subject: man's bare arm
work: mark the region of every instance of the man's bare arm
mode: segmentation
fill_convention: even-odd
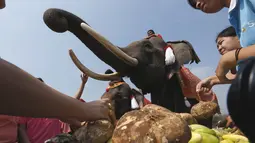
[[[52,118],[69,119],[67,118],[77,119],[81,121],[90,120],[95,120],[101,118],[108,118],[108,110],[106,102],[100,101],[96,101],[87,103],[83,103],[78,100],[63,94],[41,82],[26,72],[14,65],[0,58],[0,114],[4,114],[16,116],[41,117]]]

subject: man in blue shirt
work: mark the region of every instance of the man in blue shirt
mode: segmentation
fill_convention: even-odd
[[[232,69],[236,66],[238,61],[244,60],[252,56],[255,56],[255,37],[253,34],[255,31],[255,1],[253,0],[188,0],[189,4],[194,8],[202,11],[206,13],[215,13],[219,11],[224,8],[224,7],[229,8],[229,20],[231,24],[235,29],[237,34],[240,41],[240,43],[243,48],[239,50],[232,51],[222,56],[218,65],[216,72],[216,76],[215,80],[218,84],[222,84],[231,83],[231,79],[230,81],[226,76],[226,73],[231,69]]]

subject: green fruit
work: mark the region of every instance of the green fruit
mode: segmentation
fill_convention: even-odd
[[[227,134],[222,136],[223,139],[227,139],[231,140],[235,142],[241,142],[239,141],[244,142],[249,142],[248,138],[244,136],[240,135],[231,134]]]
[[[216,132],[215,131],[211,129],[209,129],[203,128],[205,129],[200,128],[202,129],[196,129],[194,132],[202,133],[200,132],[210,134],[216,136]]]
[[[192,124],[188,126],[191,128],[192,132],[193,131],[197,129],[210,129],[205,126],[197,124]]]
[[[227,139],[228,140],[223,140],[219,142],[221,143],[235,143],[231,140]]]
[[[189,142],[187,143],[201,143],[202,139],[202,137],[199,133],[191,132],[192,136]]]
[[[220,142],[218,138],[215,136],[210,134],[204,133],[200,133],[198,134],[202,135],[202,143],[219,143]]]
[[[214,132],[215,130],[216,135],[219,137],[220,137],[224,134],[223,133],[216,129],[212,129]]]

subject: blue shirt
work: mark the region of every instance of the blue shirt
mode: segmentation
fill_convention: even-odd
[[[230,6],[229,9],[229,20],[230,24],[234,27],[238,37],[240,41],[241,47],[243,47],[244,48],[255,44],[255,0],[231,0]],[[239,61],[237,66],[238,70],[242,69],[245,64],[245,62],[241,61]]]
[[[231,3],[229,9],[229,21],[231,24],[235,29],[240,41],[241,46],[244,48],[252,45],[255,44],[255,0],[231,0]]]

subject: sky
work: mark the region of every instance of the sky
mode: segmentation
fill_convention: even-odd
[[[190,41],[201,60],[199,64],[186,65],[195,75],[202,79],[214,74],[215,69],[219,60],[220,56],[216,48],[215,39],[218,33],[229,25],[226,8],[216,14],[206,14],[193,9],[188,5],[186,0],[120,0],[74,0],[76,1],[52,0],[24,0],[20,1],[14,0],[6,0],[6,8],[0,11],[0,32],[0,57],[16,65],[36,77],[40,77],[50,86],[57,90],[72,97],[77,91],[81,83],[80,72],[71,61],[68,53],[68,49],[72,48],[82,63],[94,71],[99,73],[103,73],[110,67],[101,61],[84,45],[70,32],[60,33],[55,33],[48,28],[43,21],[43,13],[49,8],[59,8],[70,12],[77,15],[89,24],[98,32],[103,35],[114,44],[123,47],[134,41],[139,40],[146,36],[147,29],[154,29],[155,33],[160,33],[166,41],[183,40]],[[87,101],[100,99],[101,95],[105,92],[108,82],[89,79],[86,85],[82,98]],[[221,85],[213,88],[217,95],[223,113],[227,113],[226,102],[227,93],[229,85]],[[135,87],[128,79],[124,79],[133,87]]]

